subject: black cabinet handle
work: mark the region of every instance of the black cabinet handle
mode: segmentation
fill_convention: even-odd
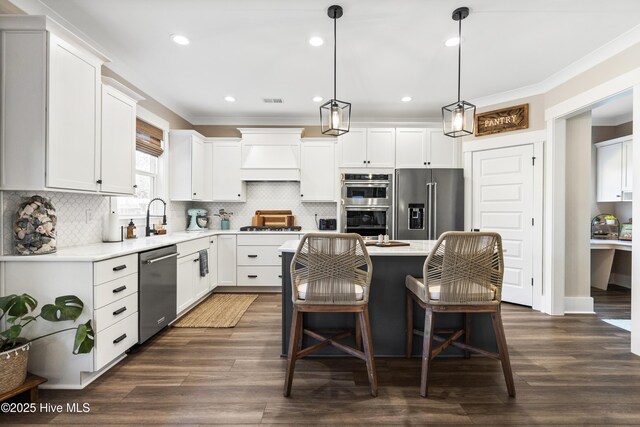
[[[282,278],[282,275],[278,275],[279,278]]]
[[[299,196],[304,197],[304,195],[302,194]]]
[[[367,161],[367,164],[370,164],[370,161]]]
[[[113,271],[118,271],[123,270],[127,268],[126,264],[122,264],[124,265],[118,265],[120,266],[113,267]]]
[[[112,290],[113,293],[118,293],[125,290],[126,289],[128,288],[124,285],[122,286],[121,286]]]
[[[241,197],[241,194],[236,195],[239,197]]]
[[[103,181],[100,179],[95,182],[98,184],[102,184]]]
[[[281,258],[282,258],[282,254],[279,254],[278,257]]]
[[[431,163],[432,162],[427,162],[427,165],[430,165]]]
[[[256,258],[259,256],[257,255],[246,255],[250,258]]]
[[[116,344],[120,342],[126,338],[127,336],[128,335],[124,334],[114,340],[113,341],[114,344]]]
[[[246,277],[251,278],[256,278],[259,276],[255,275],[249,275]]]
[[[364,160],[363,163],[366,164],[367,162],[368,161]]]
[[[133,188],[138,188],[138,186],[139,185],[135,184],[134,183]]]
[[[113,316],[118,315],[122,313],[127,310],[126,306],[124,307],[123,307],[113,312]]]
[[[194,196],[198,194],[194,192],[193,194]]]
[[[425,165],[427,165],[427,162],[422,163]]]
[[[197,258],[192,261],[194,262],[198,262],[199,260],[199,258]]]

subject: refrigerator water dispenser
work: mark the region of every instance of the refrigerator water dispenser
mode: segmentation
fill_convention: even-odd
[[[409,203],[408,206],[408,212],[409,216],[408,225],[409,230],[424,230],[424,212],[425,208],[424,204],[413,204]]]

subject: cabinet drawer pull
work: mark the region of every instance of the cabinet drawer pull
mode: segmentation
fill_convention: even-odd
[[[114,340],[113,341],[114,344],[116,344],[122,341],[126,338],[127,338],[127,334],[126,333],[122,335]]]
[[[127,268],[126,264],[122,264],[124,265],[118,265],[120,266],[113,267],[113,271],[118,271],[123,270]]]
[[[282,258],[282,254],[279,254],[278,257],[281,258]]]
[[[256,258],[259,256],[257,255],[246,255],[250,258]]]
[[[124,286],[121,286],[112,290],[113,293],[118,293],[127,289],[126,285],[122,285]]]
[[[192,261],[194,262],[198,262],[199,260],[199,258],[197,258]]]
[[[256,278],[259,276],[255,275],[249,275],[246,277],[251,278]]]
[[[123,307],[113,312],[113,316],[118,315],[122,313],[127,310],[126,306],[124,307]]]
[[[95,182],[98,184],[102,184],[103,181],[100,179]]]
[[[282,275],[278,275],[279,278],[282,278]]]

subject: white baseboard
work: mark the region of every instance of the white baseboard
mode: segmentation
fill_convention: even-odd
[[[282,286],[277,286],[219,286],[214,289],[214,293],[282,293]]]
[[[564,297],[564,314],[594,314],[594,301],[592,297]]]

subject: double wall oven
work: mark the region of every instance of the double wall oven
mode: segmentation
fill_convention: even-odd
[[[342,232],[357,233],[364,237],[388,234],[392,238],[394,237],[393,228],[393,196],[392,192],[393,186],[393,174],[376,174],[346,173],[341,175],[341,224]]]

